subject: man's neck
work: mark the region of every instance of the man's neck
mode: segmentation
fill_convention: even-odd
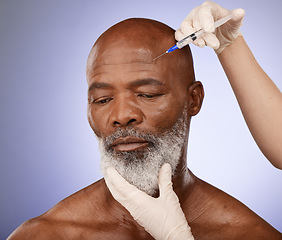
[[[191,194],[192,190],[192,188],[190,187],[195,181],[195,177],[187,167],[186,162],[186,155],[182,157],[181,158],[180,162],[172,178],[173,188],[179,199],[180,203],[186,200],[189,195]]]

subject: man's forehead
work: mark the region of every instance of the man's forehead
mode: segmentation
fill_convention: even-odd
[[[108,47],[104,51],[104,48],[100,49],[95,47],[92,62],[92,70],[95,70],[104,66],[112,66],[124,64],[132,64],[142,66],[146,66],[152,64],[154,64],[153,59],[153,54],[151,49],[145,48],[140,46],[136,47],[127,47],[122,44],[117,45]]]
[[[92,60],[88,62],[87,76],[88,82],[101,78],[106,75],[112,75],[109,77],[115,77],[116,75],[129,74],[135,73],[140,75],[141,72],[146,73],[153,75],[158,71],[156,65],[152,60],[152,53],[150,50],[142,48],[136,48],[138,49],[133,48],[129,49],[120,47],[115,49],[108,49],[105,51],[101,51],[101,53],[95,54],[95,56]]]

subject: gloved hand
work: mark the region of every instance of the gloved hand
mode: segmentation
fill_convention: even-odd
[[[194,240],[191,231],[181,207],[177,196],[173,190],[171,179],[171,166],[167,163],[162,166],[159,175],[159,183],[160,195],[158,198],[154,198],[141,191],[134,186],[130,184],[113,168],[109,167],[107,171],[107,176],[105,176],[106,183],[114,198],[127,209],[136,221],[149,233],[157,240]]]
[[[181,24],[181,28],[176,31],[175,36],[176,40],[178,41],[198,30],[202,28],[207,34],[201,38],[197,39],[192,43],[200,47],[204,47],[206,45],[214,49],[217,54],[219,54],[229,45],[240,35],[241,35],[240,28],[242,24],[245,13],[244,9],[236,9],[232,11],[228,10],[211,1],[206,1],[201,5],[193,9]],[[214,26],[214,22],[230,14],[232,12],[233,16],[229,21],[219,27],[215,29]]]

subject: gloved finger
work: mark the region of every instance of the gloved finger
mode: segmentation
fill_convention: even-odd
[[[214,18],[212,14],[211,9],[210,7],[202,7],[204,8],[200,8],[198,12],[198,16],[200,28],[202,28],[205,32],[209,33],[214,32],[215,29],[214,24]]]
[[[204,42],[205,40],[206,45],[214,49],[218,49],[220,45],[220,43],[216,36],[212,33],[210,33],[206,34],[204,37],[203,35]]]
[[[190,34],[198,30],[202,29],[202,27],[201,23],[199,19],[199,16],[195,16],[195,18],[193,19],[191,27],[192,27],[192,31],[193,32],[189,33]]]
[[[170,164],[166,163],[161,167],[159,174],[159,185],[160,195],[161,197],[166,195],[167,192],[172,190],[171,173],[171,168]]]
[[[116,200],[126,197],[126,184],[127,186],[125,179],[123,179],[120,175],[113,167],[109,167],[106,172],[107,173],[106,176],[104,176],[106,184],[110,191],[113,196]]]
[[[186,28],[193,27],[193,22],[196,14],[197,8],[196,8],[192,10],[185,18],[182,22],[180,26],[180,29],[185,31]]]
[[[185,37],[185,35],[183,33],[180,28],[176,30],[175,34],[175,38],[178,42],[179,41]]]
[[[194,44],[199,47],[201,47],[201,48],[205,46],[205,40],[204,42],[203,38],[199,38],[195,40],[194,39],[193,44]],[[193,24],[194,30],[188,34],[192,34],[191,33],[196,31],[200,29],[201,29],[202,26],[201,25],[199,21],[195,19],[194,18]]]
[[[186,35],[182,32],[180,28],[178,29],[177,29],[175,33],[175,37],[176,41],[179,41],[188,36]]]
[[[131,193],[139,189],[136,188],[136,187],[128,183],[113,167],[109,167],[107,170],[107,175],[105,176],[105,180],[108,187],[115,199],[119,201],[124,199],[128,197],[129,193]]]
[[[180,29],[181,31],[184,35],[184,37],[185,37],[193,33],[197,30],[199,30],[195,28],[193,24],[193,27],[192,25],[185,22],[182,22]]]
[[[205,46],[205,42],[203,38],[200,38],[196,39],[194,42],[193,40],[193,44],[194,44],[199,47],[202,48]]]

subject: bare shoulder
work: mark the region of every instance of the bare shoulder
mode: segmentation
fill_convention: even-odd
[[[45,213],[35,218],[26,221],[13,232],[7,240],[43,239],[41,240],[58,239],[79,239],[79,237],[82,232],[89,233],[90,229],[94,229],[98,225],[102,226],[103,222],[98,219],[105,219],[106,209],[107,209],[103,185],[103,180],[100,180],[77,192],[68,197],[57,204]]]
[[[215,187],[199,179],[195,191],[194,200],[190,206],[194,204],[193,209],[187,207],[186,215],[188,216],[188,221],[193,231],[198,238],[199,239],[239,239],[241,240],[246,239],[250,240],[255,239],[265,239],[282,240],[282,234],[274,228],[245,205],[238,200]]]
[[[104,180],[102,179],[64,199],[48,211],[40,216],[23,223],[7,240],[27,240],[38,239],[47,240],[56,239],[65,240],[74,239],[101,239],[105,240],[118,238],[126,240],[129,239],[152,239],[145,230],[138,225],[127,211],[118,203],[113,199],[105,184]]]
[[[19,240],[36,239],[40,239],[44,240],[55,239],[58,237],[53,230],[52,225],[48,220],[38,217],[40,218],[37,218],[31,219],[25,222],[20,226],[9,236],[7,240]]]

